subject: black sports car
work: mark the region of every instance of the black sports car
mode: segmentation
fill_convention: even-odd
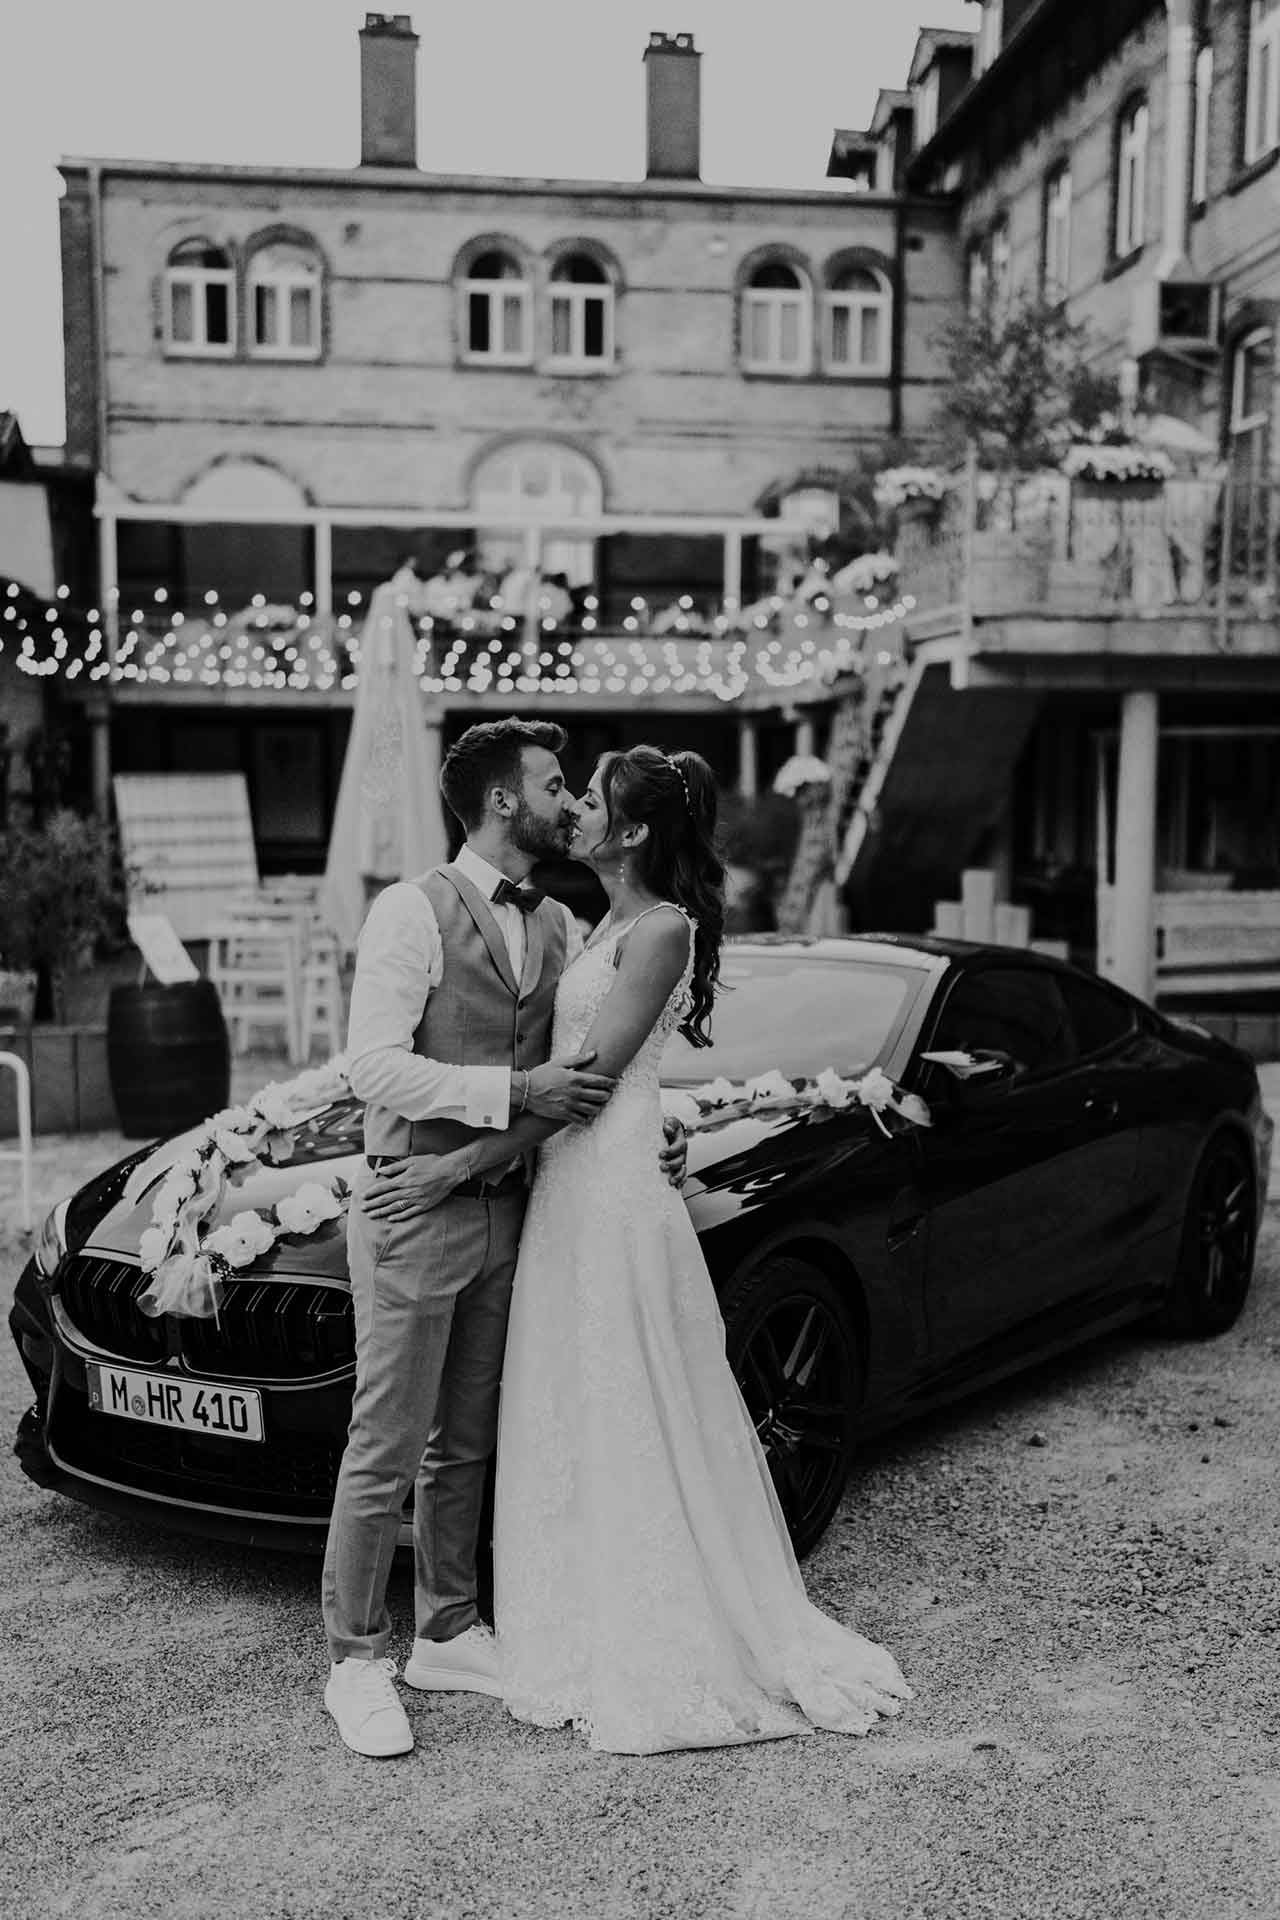
[[[758,1110],[692,1136],[686,1198],[721,1300],[729,1352],[801,1553],[814,1545],[832,1517],[860,1438],[1122,1322],[1154,1314],[1181,1333],[1212,1336],[1237,1318],[1250,1287],[1257,1223],[1266,1197],[1271,1135],[1252,1062],[1230,1046],[1073,968],[1021,951],[905,937],[754,939],[729,944],[711,1052],[672,1039],[666,1075],[674,1088],[780,1070],[793,1080],[878,1067],[928,1104],[932,1125],[884,1124],[864,1105],[834,1113]],[[36,1396],[19,1429],[16,1451],[33,1480],[87,1502],[210,1534],[279,1546],[320,1544],[349,1413],[354,1344],[341,1219],[275,1247],[229,1282],[219,1321],[145,1317],[137,1249],[158,1183],[183,1138],[133,1153],[53,1210],[18,1284],[10,1321]],[[294,1130],[291,1157],[232,1171],[223,1213],[273,1206],[321,1161],[325,1177],[354,1171],[361,1148],[361,1109],[346,1099]]]

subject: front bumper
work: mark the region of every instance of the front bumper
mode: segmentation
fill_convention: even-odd
[[[13,1449],[25,1474],[38,1485],[107,1512],[206,1537],[289,1551],[322,1551],[350,1411],[351,1379],[261,1387],[265,1439],[258,1443],[191,1436],[98,1412],[89,1406],[85,1358],[121,1359],[95,1350],[79,1351],[64,1337],[29,1261],[16,1287],[9,1325],[35,1396],[19,1424]]]

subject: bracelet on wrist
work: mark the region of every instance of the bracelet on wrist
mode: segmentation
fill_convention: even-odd
[[[517,1116],[526,1110],[530,1085],[530,1075],[529,1070],[520,1069],[523,1079],[519,1105],[516,1109]]]

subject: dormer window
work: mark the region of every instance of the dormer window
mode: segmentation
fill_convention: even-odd
[[[203,240],[195,239],[180,243],[169,255],[165,278],[165,349],[175,355],[230,357],[235,349],[235,278],[233,262],[227,250]]]
[[[504,250],[495,249],[481,253],[474,259],[464,285],[464,349],[467,359],[495,364],[525,364],[531,359],[530,287],[519,262]]]
[[[923,147],[933,136],[937,129],[939,110],[939,72],[934,66],[925,75],[915,90],[915,144],[918,149]]]
[[[768,261],[756,268],[743,292],[743,366],[752,371],[795,374],[808,372],[811,364],[811,295],[808,281],[798,268],[784,261]]]

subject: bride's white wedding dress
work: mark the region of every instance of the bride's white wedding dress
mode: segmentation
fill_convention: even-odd
[[[525,1224],[515,1284],[502,1390],[495,1524],[495,1615],[503,1696],[514,1716],[543,1727],[572,1722],[598,1749],[635,1754],[780,1737],[822,1728],[861,1735],[911,1695],[891,1654],[822,1614],[807,1599],[763,1453],[728,1363],[718,1303],[685,1204],[660,1171],[659,1059],[686,1006],[691,964],[597,1120],[565,1129],[543,1147]],[[552,1046],[556,1054],[578,1049],[613,984],[620,930],[590,946],[564,973],[557,992]]]

